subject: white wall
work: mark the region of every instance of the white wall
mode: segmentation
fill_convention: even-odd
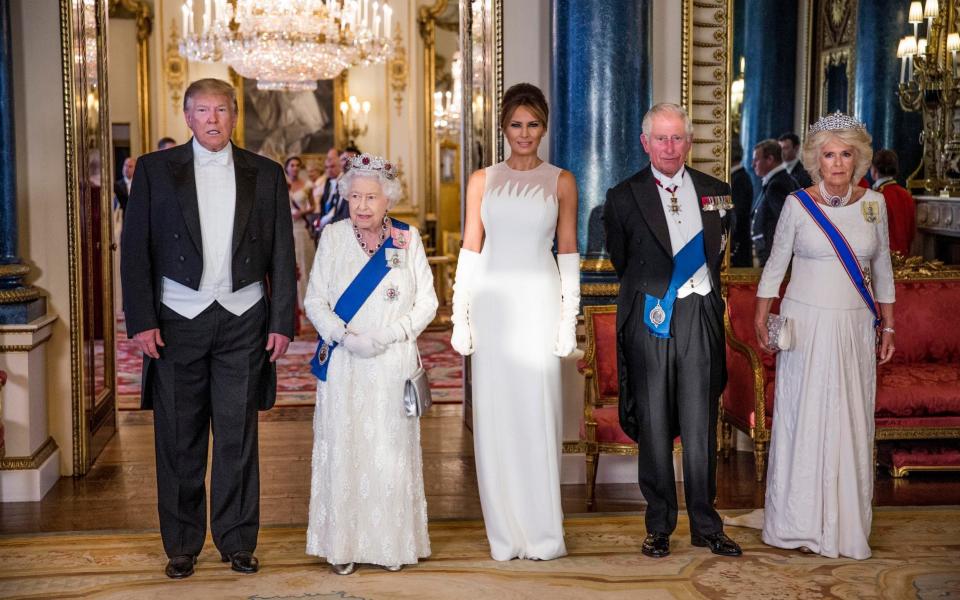
[[[69,288],[63,98],[59,7],[57,2],[38,2],[31,0],[11,0],[13,56],[13,84],[15,117],[17,193],[20,255],[31,268],[27,281],[47,294],[48,313],[59,315],[46,348],[47,356],[46,370],[49,429],[61,451],[61,474],[72,475],[73,462],[69,314]]]
[[[131,154],[135,157],[140,154],[140,133],[137,82],[137,62],[138,62],[136,21],[132,19],[109,18],[108,56],[109,106],[111,123],[126,123],[130,125],[130,142]],[[114,170],[115,175],[119,174],[120,164]]]
[[[504,92],[513,84],[524,82],[539,86],[549,100],[550,95],[551,71],[551,27],[550,0],[503,0],[504,72]],[[550,161],[550,136],[548,127],[548,132],[541,142],[539,156],[545,160]],[[509,146],[505,144],[505,158],[509,157]]]

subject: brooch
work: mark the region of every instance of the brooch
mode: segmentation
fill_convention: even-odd
[[[392,227],[391,230],[391,238],[392,238],[394,247],[400,249],[406,248],[408,241],[408,235],[407,231]]]
[[[729,210],[733,209],[733,205],[730,195],[722,195],[718,196],[703,196],[700,198],[702,210],[709,212],[723,210]]]
[[[386,259],[388,267],[393,268],[399,268],[404,266],[405,250],[394,248],[386,248]]]
[[[879,218],[878,211],[878,207],[876,201],[861,201],[861,210],[864,220],[869,223],[877,223]]]
[[[392,302],[398,299],[400,294],[399,289],[395,286],[389,286],[385,292],[385,296],[388,301]]]
[[[328,342],[323,342],[318,349],[317,353],[317,357],[319,364],[323,365],[327,362],[330,352],[330,348]]]

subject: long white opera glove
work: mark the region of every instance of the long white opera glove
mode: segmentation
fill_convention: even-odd
[[[559,270],[562,299],[560,317],[554,354],[559,357],[569,356],[577,347],[576,330],[577,318],[580,308],[580,258],[579,253],[557,254],[557,261]]]
[[[386,346],[377,341],[370,334],[349,332],[343,337],[342,345],[351,353],[362,358],[371,358],[379,355],[385,351]]]
[[[451,336],[451,344],[455,351],[464,356],[472,354],[474,350],[471,324],[470,319],[470,309],[473,281],[480,257],[479,253],[461,248],[458,257],[458,261],[453,289],[452,308],[451,320],[453,324],[453,330]]]

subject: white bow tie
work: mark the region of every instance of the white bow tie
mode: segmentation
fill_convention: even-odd
[[[201,153],[198,157],[198,164],[201,166],[215,165],[224,166],[228,166],[229,156],[228,152],[219,152],[215,153]]]

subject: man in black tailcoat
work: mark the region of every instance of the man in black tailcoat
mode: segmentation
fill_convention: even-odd
[[[740,556],[740,547],[724,534],[721,519],[713,505],[716,494],[716,428],[719,399],[726,382],[723,318],[724,304],[720,294],[720,265],[729,227],[730,189],[726,183],[683,165],[693,140],[693,125],[683,108],[664,102],[651,108],[644,119],[641,140],[652,164],[609,190],[603,212],[607,247],[620,282],[617,315],[620,391],[619,411],[621,427],[639,446],[639,484],[647,505],[645,519],[647,534],[641,549],[646,556],[663,557],[670,553],[670,537],[677,524],[678,507],[673,459],[674,438],[680,435],[683,451],[683,485],[693,545],[709,547],[717,555]]]
[[[232,145],[229,139],[237,120],[236,90],[223,80],[203,79],[191,83],[184,96],[184,116],[195,137],[183,145],[140,157],[136,168],[122,236],[121,273],[127,332],[144,354],[141,407],[154,409],[160,530],[168,561],[165,573],[175,580],[190,576],[205,539],[207,517],[205,483],[210,429],[213,433],[210,524],[215,545],[234,571],[253,574],[260,567],[254,554],[259,526],[258,410],[270,409],[275,400],[276,378],[275,361],[285,353],[293,335],[296,295],[294,250],[286,180],[279,164]]]

